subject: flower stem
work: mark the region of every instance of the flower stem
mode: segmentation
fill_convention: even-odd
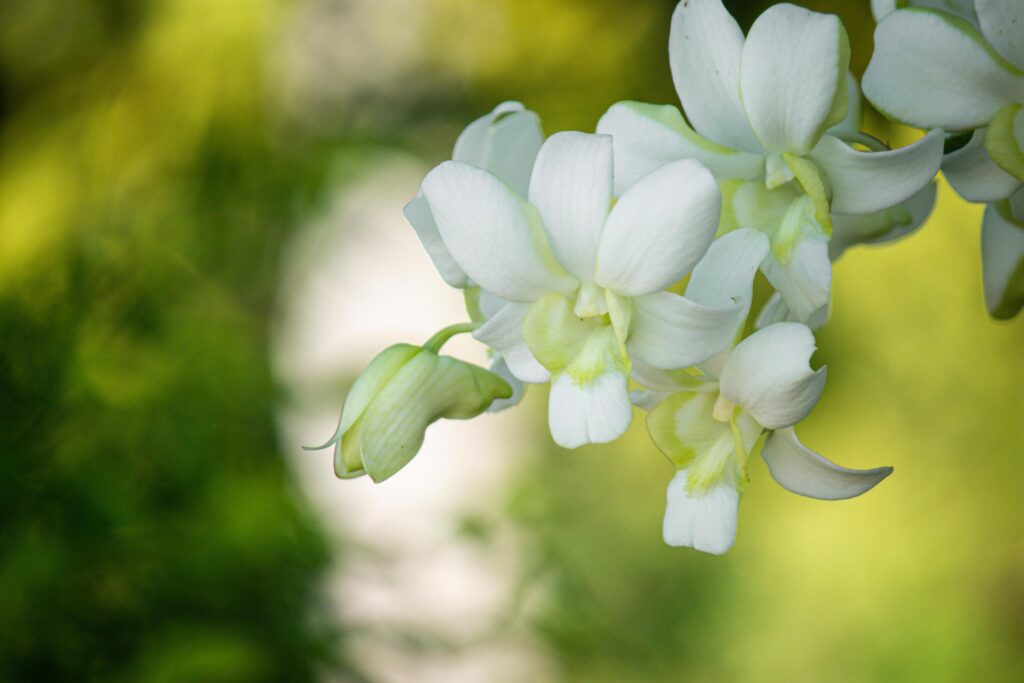
[[[471,332],[480,327],[480,323],[470,322],[466,322],[453,325],[446,327],[435,334],[423,345],[423,349],[436,354],[447,341],[454,336],[464,333]]]

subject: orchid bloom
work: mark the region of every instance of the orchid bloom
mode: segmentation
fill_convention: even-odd
[[[333,446],[335,475],[344,479],[368,475],[374,482],[381,482],[396,473],[414,457],[422,445],[427,427],[439,418],[468,419],[483,413],[493,401],[510,398],[513,389],[501,377],[480,367],[446,356],[438,355],[442,345],[454,334],[470,331],[473,326],[465,324],[448,327],[439,332],[421,347],[408,344],[396,344],[379,353],[349,389],[335,434],[323,445],[309,450],[317,450]]]
[[[648,415],[648,429],[656,444],[678,469],[668,488],[663,533],[666,544],[684,546],[715,554],[725,553],[735,541],[739,500],[747,480],[747,460],[767,431],[761,453],[774,479],[787,490],[809,497],[831,500],[853,497],[868,491],[893,471],[889,466],[858,471],[840,467],[800,444],[792,427],[809,414],[818,401],[825,385],[825,367],[813,372],[808,364],[815,347],[812,332],[803,324],[782,322],[770,325],[741,341],[725,358],[719,368],[698,378],[679,376],[658,382],[662,391],[674,392],[655,406]]]
[[[828,242],[837,216],[873,214],[891,208],[915,195],[936,175],[944,143],[938,131],[903,149],[890,150],[858,130],[860,122],[859,92],[848,73],[849,47],[845,30],[837,16],[817,13],[785,3],[768,8],[753,24],[747,38],[719,0],[683,0],[673,14],[669,47],[671,71],[687,119],[675,108],[627,101],[613,105],[598,124],[598,131],[614,136],[617,194],[655,167],[679,158],[695,158],[708,167],[723,186],[722,231],[742,227],[755,227],[771,237],[771,249],[761,268],[796,320],[808,321],[828,304],[831,284]]]
[[[982,243],[986,303],[993,317],[1012,318],[1024,305],[1024,249],[1021,234],[1024,229],[1024,49],[1024,3],[1004,0],[961,1],[934,6],[928,3],[912,2],[914,6],[894,11],[895,2],[875,2],[872,7],[880,21],[875,34],[875,50],[864,78],[865,95],[887,117],[922,128],[941,128],[962,134],[950,138],[942,164],[943,172],[956,192],[969,201],[989,203],[983,220]]]
[[[814,336],[806,326],[798,323],[774,323],[689,371],[664,371],[636,362],[633,377],[647,389],[634,395],[635,404],[650,411],[646,424],[655,443],[678,470],[668,487],[663,532],[665,543],[717,554],[725,553],[734,543],[739,500],[747,480],[747,458],[763,442],[762,455],[776,481],[792,492],[815,498],[834,499],[853,497],[870,489],[892,472],[890,467],[859,471],[839,467],[800,444],[792,428],[817,404],[825,384],[826,368],[812,371],[808,363],[815,349]],[[767,237],[751,229],[740,229],[718,238],[693,273],[685,295],[711,304],[739,300],[743,306],[740,327],[749,309],[754,275],[769,248]]]
[[[711,173],[693,159],[671,162],[641,178],[613,204],[613,141],[607,136],[566,131],[549,137],[537,155],[526,199],[492,173],[459,161],[445,162],[429,173],[421,187],[445,246],[456,264],[487,293],[504,301],[473,336],[502,354],[512,374],[524,382],[551,382],[548,423],[555,442],[565,447],[612,441],[626,431],[632,415],[627,385],[633,357],[659,368],[685,368],[717,354],[732,342],[742,305],[707,306],[664,290],[690,273],[712,242],[720,210],[720,194]]]
[[[539,117],[518,102],[508,101],[497,105],[492,111],[469,124],[456,140],[452,155],[453,160],[472,165],[490,172],[520,194],[526,194],[535,158],[544,140]],[[451,257],[441,238],[429,205],[420,191],[405,207],[404,215],[413,228],[442,278],[452,287],[463,290],[470,316],[476,322],[482,322],[505,303],[480,291]],[[490,350],[492,359],[490,369],[508,382],[513,390],[512,397],[495,401],[488,410],[496,411],[518,404],[524,393],[524,385],[512,375],[500,354]]]

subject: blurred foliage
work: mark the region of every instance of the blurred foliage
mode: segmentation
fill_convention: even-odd
[[[319,581],[332,555],[276,451],[266,345],[280,241],[323,185],[328,151],[274,138],[263,85],[266,41],[278,11],[274,4],[56,0],[3,4],[0,43],[0,472],[0,681],[211,681],[312,680],[317,670],[347,670],[338,653],[341,631],[316,607]]]

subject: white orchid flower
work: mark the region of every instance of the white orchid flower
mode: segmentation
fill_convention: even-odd
[[[653,168],[678,158],[695,158],[708,167],[722,184],[724,201],[723,228],[752,227],[764,232],[772,239],[772,249],[761,268],[798,320],[808,320],[828,303],[832,275],[827,246],[836,214],[869,214],[888,209],[913,196],[934,177],[942,154],[942,135],[939,131],[903,149],[861,152],[853,144],[872,147],[874,141],[858,132],[860,120],[859,94],[848,72],[849,47],[845,30],[837,16],[817,13],[788,4],[773,5],[753,23],[747,38],[719,0],[686,0],[677,6],[671,23],[670,59],[673,78],[687,119],[675,107],[626,102],[613,105],[600,121],[597,130],[614,136],[616,161],[616,192],[621,192]]]
[[[662,373],[657,381],[662,391],[676,391],[655,406],[647,418],[648,429],[657,446],[676,466],[677,472],[668,487],[663,532],[665,543],[720,555],[728,550],[735,540],[739,501],[747,480],[747,461],[760,442],[761,453],[774,479],[786,489],[808,497],[830,500],[854,497],[868,491],[893,471],[889,466],[858,471],[840,467],[800,444],[792,427],[809,414],[818,401],[825,385],[825,367],[813,372],[808,362],[815,349],[813,333],[801,323],[773,323],[740,342],[726,357],[719,371],[697,378],[681,378]]]
[[[962,133],[948,140],[949,151],[943,158],[942,169],[954,190],[968,201],[989,203],[983,225],[982,245],[986,303],[991,314],[998,318],[1012,318],[1024,304],[1024,274],[1019,269],[1019,237],[1013,230],[1019,226],[1024,212],[1007,204],[991,205],[1020,195],[1024,175],[1024,2],[1001,0],[976,0],[972,6],[967,1],[944,5],[916,1],[907,9],[876,8],[876,15],[884,15],[875,31],[875,51],[864,78],[865,94],[887,117],[922,128],[941,128]]]
[[[943,161],[943,170],[954,189],[968,201],[989,202],[1007,198],[1024,182],[1024,3],[1004,0],[977,0],[972,9],[967,2],[950,6],[913,2],[914,6],[885,14],[875,30],[875,50],[864,77],[864,94],[886,117],[922,128],[941,128],[948,131],[967,132]]]
[[[386,349],[375,357],[349,390],[335,434],[323,445],[309,450],[333,447],[335,475],[345,479],[368,475],[377,483],[390,477],[411,461],[422,445],[427,427],[438,419],[468,419],[483,413],[493,401],[510,398],[513,390],[504,379],[480,367],[446,356],[439,355],[440,347],[454,334],[470,331],[475,325],[465,324],[446,327],[421,347],[408,344],[396,344]]]
[[[534,165],[526,202],[514,189],[486,170],[455,161],[443,163],[428,175],[421,186],[448,252],[463,271],[486,292],[507,301],[473,335],[503,355],[512,374],[524,382],[552,382],[548,419],[554,441],[565,447],[613,440],[623,433],[632,419],[627,383],[633,357],[660,368],[690,367],[729,346],[743,305],[732,302],[720,307],[702,304],[663,290],[687,275],[705,253],[714,236],[720,209],[720,194],[711,173],[693,159],[670,163],[640,179],[613,204],[613,143],[608,136],[565,131],[546,140]]]
[[[545,140],[538,115],[518,102],[508,101],[500,104],[489,113],[471,122],[458,137],[453,150],[452,159],[489,171],[521,195],[526,193],[536,155]],[[441,238],[429,206],[420,191],[404,208],[405,217],[414,229],[439,273],[448,285],[464,291],[468,311],[475,322],[483,322],[506,302],[493,296],[489,297],[481,292],[451,257]],[[524,385],[511,374],[504,360],[499,353],[491,351],[491,370],[505,379],[514,388],[511,398],[495,401],[489,409],[493,412],[519,404],[524,394]]]
[[[792,429],[817,403],[825,385],[826,368],[812,371],[808,363],[815,349],[814,336],[806,326],[798,323],[775,323],[755,333],[730,349],[688,371],[665,371],[635,361],[632,376],[647,389],[634,395],[635,404],[649,411],[647,427],[655,443],[678,469],[669,486],[663,532],[666,543],[721,555],[731,547],[735,538],[739,500],[746,482],[747,458],[763,443],[761,452],[774,478],[784,487],[799,494],[822,499],[848,498],[865,492],[887,476],[891,467],[860,471],[841,468],[801,445]],[[718,238],[690,277],[685,296],[713,305],[736,300],[744,302],[743,320],[748,312],[754,276],[769,247],[767,237],[751,229],[740,229]]]

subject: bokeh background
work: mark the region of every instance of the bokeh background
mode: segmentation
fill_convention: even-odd
[[[440,326],[463,319],[460,295],[442,284],[400,213],[427,169],[445,159],[461,127],[505,99],[519,99],[542,115],[546,132],[592,129],[607,106],[623,98],[676,104],[665,54],[672,0],[36,0],[0,3],[0,681],[641,681],[812,680],[1014,681],[1024,672],[1024,319],[998,324],[984,315],[979,264],[980,208],[958,200],[941,180],[937,210],[920,234],[892,246],[853,249],[835,265],[834,318],[820,335],[817,362],[829,364],[829,386],[819,407],[800,429],[803,441],[847,466],[895,465],[895,475],[862,499],[830,504],[789,495],[755,463],[734,549],[722,558],[663,546],[659,530],[670,466],[647,439],[640,414],[626,438],[613,445],[562,451],[545,434],[545,390],[534,388],[518,410],[434,426],[414,464],[383,485],[335,480],[329,454],[300,451],[330,434],[348,384],[378,350],[396,341],[421,342]],[[866,1],[802,3],[843,16],[852,40],[854,70],[862,73],[870,54],[873,25]],[[891,126],[869,111],[868,130],[899,145],[920,134]],[[745,27],[770,2],[726,2]],[[483,357],[471,339],[450,346],[468,360]]]

